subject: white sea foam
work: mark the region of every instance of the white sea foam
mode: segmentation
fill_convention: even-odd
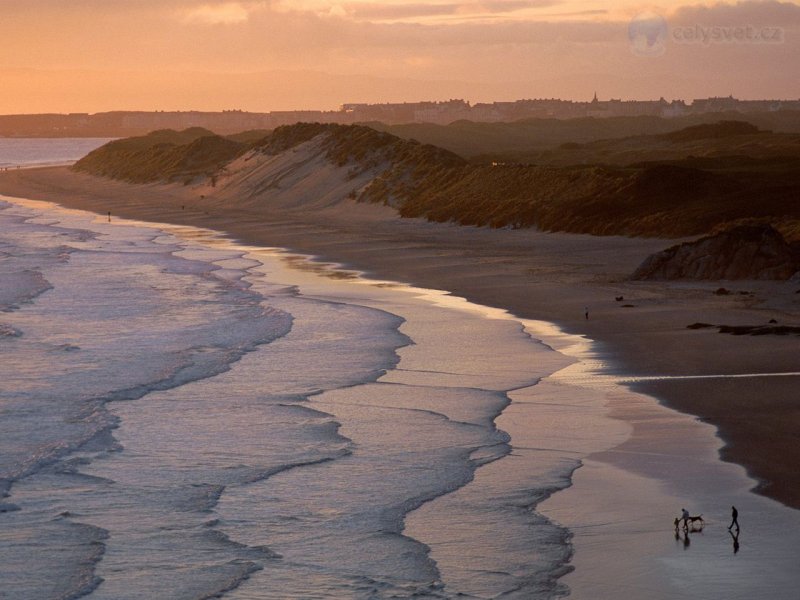
[[[31,205],[2,213],[16,225],[5,232],[10,246],[40,249],[17,255],[58,257],[38,262],[51,288],[9,314],[10,324],[20,332],[5,362],[14,391],[3,403],[15,422],[7,427],[6,477],[14,481],[9,500],[20,508],[5,530],[37,537],[50,521],[92,526],[99,536],[72,540],[84,574],[78,578],[94,598],[207,597],[224,590],[230,598],[453,596],[461,584],[443,577],[426,544],[403,534],[405,518],[411,511],[472,481],[476,469],[510,453],[509,436],[493,422],[509,402],[508,391],[535,383],[549,368],[536,368],[537,357],[554,353],[533,343],[518,323],[491,321],[481,315],[438,307],[418,294],[327,278],[274,254],[222,244],[183,240],[181,228],[156,230],[137,225],[92,223],[84,216]],[[55,588],[65,572],[52,568],[50,557],[68,542],[55,535],[30,569]],[[497,593],[525,587],[525,578],[516,573],[492,581]],[[539,525],[563,541],[565,534],[538,517]],[[41,592],[18,585],[19,598],[34,598]],[[560,548],[547,559],[551,567],[566,557]],[[489,349],[505,346],[502,356]],[[519,525],[534,523],[523,515]]]
[[[91,219],[41,217],[39,211],[5,204],[0,214],[3,243],[3,296],[7,309],[0,346],[2,389],[0,431],[0,479],[19,483],[10,489],[14,505],[21,510],[3,513],[6,522],[2,532],[11,539],[31,539],[31,546],[2,544],[16,559],[1,562],[3,590],[16,598],[43,598],[42,589],[58,590],[59,597],[72,597],[99,584],[92,565],[103,556],[103,536],[81,534],[109,529],[81,521],[86,515],[67,492],[106,489],[114,480],[80,473],[85,463],[121,448],[109,433],[120,421],[108,411],[108,402],[142,397],[157,389],[168,389],[223,372],[245,354],[289,331],[292,316],[270,306],[228,269],[221,278],[212,260],[234,258],[237,254],[219,252],[203,261],[176,256],[184,244],[155,244],[156,231],[133,227],[115,229],[113,235],[83,228]],[[28,578],[40,582],[36,587],[9,576],[19,560],[31,565]],[[76,559],[71,572],[68,560],[52,565],[65,552]]]

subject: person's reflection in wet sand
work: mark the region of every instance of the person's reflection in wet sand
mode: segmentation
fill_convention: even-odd
[[[736,554],[738,553],[740,545],[739,544],[739,530],[737,529],[735,533],[733,531],[729,530],[729,534],[731,535],[733,542],[733,553]]]
[[[676,543],[682,541],[684,550],[688,549],[690,544],[690,540],[689,533],[690,529],[686,527],[682,528],[680,527],[681,519],[677,517],[674,521],[674,535]]]
[[[683,549],[686,550],[689,548],[691,542],[688,530],[684,529],[681,537],[681,531],[675,531],[675,537],[676,541],[682,541],[683,545]]]

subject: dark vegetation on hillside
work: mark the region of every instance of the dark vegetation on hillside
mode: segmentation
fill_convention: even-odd
[[[702,124],[715,124],[721,121],[735,121],[748,123],[762,130],[768,130],[777,133],[800,134],[800,111],[780,111],[744,114],[735,112],[711,113],[674,118],[666,118],[649,116],[627,117],[559,119],[527,119],[514,122],[489,123],[485,122],[458,121],[448,125],[420,124],[387,125],[379,123],[366,123],[371,127],[394,134],[404,139],[414,139],[444,148],[468,159],[485,155],[490,162],[500,156],[512,161],[512,156],[518,156],[518,162],[537,162],[519,160],[520,157],[558,148],[565,144],[585,144],[599,140],[609,140],[642,136],[652,137],[678,131]]]
[[[591,145],[651,147],[651,153],[636,151],[637,162],[554,165],[507,163],[471,163],[450,151],[368,127],[307,123],[280,127],[259,141],[248,144],[202,132],[157,132],[148,136],[113,142],[86,156],[75,168],[128,181],[189,181],[201,176],[213,177],[231,160],[249,149],[272,155],[288,151],[305,142],[316,140],[330,161],[356,175],[372,170],[377,174],[367,186],[352,192],[359,201],[382,203],[396,207],[402,216],[494,227],[538,227],[544,230],[611,235],[674,237],[697,235],[738,223],[772,223],[790,240],[800,240],[800,136],[760,131],[748,123],[724,122],[698,125],[680,131],[571,145],[554,151],[569,152]],[[701,156],[687,153],[700,144],[708,151]],[[463,127],[499,125],[504,132],[509,124],[472,124]],[[611,122],[596,127],[612,127]]]
[[[676,131],[660,135],[659,137],[671,142],[683,142],[700,140],[717,139],[725,138],[735,136],[765,133],[755,125],[741,121],[723,121],[715,123],[709,123],[692,126]]]
[[[749,123],[733,121],[722,121],[718,123],[695,126],[665,134],[632,136],[601,139],[585,143],[570,142],[542,150],[531,150],[483,154],[472,158],[473,163],[510,162],[557,166],[598,164],[626,166],[636,163],[659,161],[694,160],[740,157],[747,159],[765,159],[800,156],[800,133],[777,133],[758,129]]]
[[[75,170],[135,183],[149,183],[159,181],[179,181],[190,183],[198,178],[213,177],[221,167],[249,149],[249,144],[217,135],[203,128],[191,128],[181,131],[159,130],[144,136],[115,140],[93,151],[76,163]]]
[[[676,152],[677,160],[643,162],[627,166],[587,165],[560,167],[517,164],[469,164],[455,160],[428,160],[422,165],[416,156],[407,161],[394,161],[358,196],[361,201],[380,202],[397,206],[402,216],[494,227],[538,227],[545,230],[610,235],[682,237],[706,233],[721,226],[750,222],[774,223],[790,239],[800,239],[800,135],[780,134],[775,157],[754,159],[744,155],[721,155],[699,159]],[[775,134],[760,131],[750,124],[724,121],[718,124],[705,124],[670,134],[670,144],[701,140],[724,140],[729,147],[755,135],[771,141]]]
[[[238,133],[225,136],[228,139],[237,142],[248,144],[252,144],[260,141],[267,137],[271,132],[271,130],[265,129],[256,129],[254,130],[249,130]]]
[[[653,164],[637,168],[579,167],[562,168],[506,165],[500,166],[473,166],[441,173],[429,180],[419,182],[399,203],[401,215],[472,225],[524,227],[536,226],[543,230],[610,235],[678,237],[702,234],[722,225],[746,220],[773,223],[792,239],[799,239],[798,222],[800,218],[800,184],[796,174],[793,182],[772,184],[767,188],[760,181],[709,172],[685,166]]]

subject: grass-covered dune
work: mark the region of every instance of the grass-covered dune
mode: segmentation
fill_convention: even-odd
[[[499,157],[536,162],[530,159],[545,151],[557,149],[563,145],[588,144],[596,141],[665,135],[698,126],[715,124],[721,121],[743,122],[761,130],[790,134],[800,134],[800,111],[787,111],[743,113],[733,112],[709,113],[672,118],[649,116],[603,117],[586,117],[569,119],[539,118],[525,119],[513,122],[475,122],[463,120],[444,125],[417,123],[390,125],[379,123],[365,123],[373,128],[388,132],[404,139],[412,139],[442,147],[469,159],[485,157]]]
[[[362,202],[381,203],[395,207],[401,216],[490,227],[537,227],[544,230],[610,235],[677,237],[703,234],[736,223],[771,223],[790,240],[800,240],[800,154],[781,154],[796,142],[783,138],[766,157],[763,152],[764,143],[752,145],[755,138],[766,140],[772,135],[745,123],[728,123],[704,124],[652,137],[651,146],[698,144],[721,149],[703,156],[665,153],[666,158],[623,165],[596,164],[561,166],[501,163],[476,165],[450,151],[364,126],[309,123],[280,127],[257,141],[237,141],[200,130],[154,133],[147,136],[111,142],[79,161],[75,168],[89,173],[133,182],[172,181],[195,182],[223,177],[230,162],[242,156],[288,157],[302,146],[311,158],[347,171],[347,178],[361,182],[346,195]],[[268,206],[274,183],[257,188],[265,191],[258,200]],[[237,168],[247,170],[249,162],[242,160]],[[748,145],[759,150],[748,156]]]
[[[470,158],[474,163],[511,162],[556,166],[599,164],[623,166],[641,162],[726,157],[736,156],[753,159],[761,159],[800,156],[800,133],[774,132],[760,129],[749,123],[740,121],[721,121],[713,124],[702,124],[663,134],[603,138],[584,143],[569,142],[539,150],[535,149],[505,152],[492,152]]]
[[[683,165],[651,164],[634,168],[582,167],[555,168],[517,165],[473,166],[444,170],[401,189],[400,214],[409,217],[423,217],[438,221],[453,221],[467,225],[537,227],[544,230],[609,235],[680,237],[706,233],[725,224],[744,221],[769,222],[775,225],[790,239],[800,239],[800,181],[776,182],[746,177],[740,173],[723,175]],[[398,190],[391,185],[381,184],[382,188]],[[376,200],[368,193],[366,198]]]
[[[385,163],[401,169],[424,170],[428,167],[438,168],[466,165],[466,161],[454,153],[429,144],[422,144],[413,140],[404,140],[394,135],[376,130],[368,126],[310,123],[300,123],[295,125],[280,127],[253,146],[256,151],[267,154],[279,154],[318,137],[328,159],[340,166],[349,165],[363,169]]]
[[[188,183],[199,177],[211,177],[220,167],[244,152],[250,147],[249,143],[219,136],[204,128],[191,128],[179,132],[172,130],[159,130],[144,136],[115,140],[95,150],[77,162],[74,168],[79,171],[135,183],[147,183],[159,181],[181,181]]]

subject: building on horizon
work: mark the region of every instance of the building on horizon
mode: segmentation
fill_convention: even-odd
[[[185,129],[191,127],[202,127],[220,134],[230,134],[247,130],[270,129],[299,122],[320,122],[345,124],[379,122],[391,125],[407,123],[427,123],[444,125],[463,120],[478,122],[511,122],[526,119],[553,119],[643,117],[675,118],[691,115],[722,113],[771,113],[785,111],[800,111],[800,100],[740,100],[731,96],[694,99],[690,104],[682,100],[624,100],[616,98],[601,101],[596,94],[590,101],[565,100],[556,98],[540,98],[472,104],[464,99],[394,103],[346,103],[331,111],[301,110],[275,111],[259,113],[239,110],[209,111],[117,111],[92,114],[85,113],[0,116],[0,136],[89,136],[118,137],[143,134],[158,129]]]

